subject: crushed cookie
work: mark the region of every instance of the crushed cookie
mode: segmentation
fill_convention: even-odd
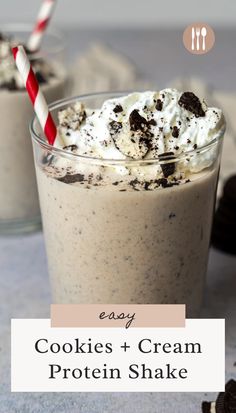
[[[122,128],[122,123],[117,121],[111,121],[108,126],[109,126],[109,131],[111,135],[111,136],[115,134],[119,133]]]
[[[156,106],[155,105],[156,109],[156,110],[161,111],[162,111],[163,107],[163,102],[159,99],[157,99]]]
[[[130,115],[129,118],[130,125],[130,129],[133,131],[143,130],[145,126],[146,124],[147,126],[147,120],[143,117],[141,116],[137,110],[133,110]]]
[[[179,134],[179,128],[176,126],[174,126],[172,131],[172,135],[174,138],[178,138]]]
[[[160,165],[164,176],[166,178],[169,176],[174,174],[175,170],[175,162],[170,162],[172,163],[164,163]],[[166,161],[173,159],[175,159],[174,153],[172,152],[167,152],[159,155],[159,159],[162,160],[162,159]]]
[[[77,173],[79,174],[72,174],[74,175],[68,174],[67,174],[63,177],[57,178],[58,181],[68,184],[76,183],[77,182],[81,182],[85,180],[84,178],[85,178],[83,174]]]
[[[181,107],[183,107],[190,112],[192,112],[197,118],[199,117],[203,117],[205,116],[205,112],[202,107],[202,105],[199,99],[194,93],[190,92],[184,92],[181,96],[178,102]]]
[[[123,107],[119,104],[117,104],[114,109],[113,108],[114,113],[119,113],[123,111]]]
[[[69,150],[73,152],[77,150],[78,148],[78,146],[74,144],[69,145],[65,146],[64,145],[63,150]]]

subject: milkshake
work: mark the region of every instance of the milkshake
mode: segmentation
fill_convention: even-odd
[[[29,36],[29,32],[17,30],[16,34],[11,30],[7,30],[7,34],[0,34],[0,99],[1,129],[0,151],[1,155],[0,172],[0,233],[5,233],[28,232],[35,229],[40,226],[40,214],[36,181],[32,149],[32,144],[29,137],[28,127],[33,111],[20,76],[15,65],[11,50],[12,47],[19,43],[19,39]],[[62,67],[57,60],[58,52],[47,52],[45,47],[44,52],[40,52],[35,54],[29,53],[30,59],[38,80],[49,103],[64,96],[65,77]],[[53,37],[51,34],[47,37]]]
[[[54,303],[185,303],[190,316],[196,315],[201,307],[203,295],[208,256],[208,251],[218,174],[221,148],[225,125],[223,114],[219,109],[209,108],[190,92],[181,93],[173,89],[166,89],[159,92],[134,93],[127,96],[112,96],[102,95],[65,101],[51,109],[59,117],[58,136],[54,148],[49,146],[41,134],[36,119],[32,125],[36,169]]]

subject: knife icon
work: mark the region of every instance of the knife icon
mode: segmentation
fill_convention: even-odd
[[[193,26],[192,29],[192,41],[191,50],[195,50],[195,46],[194,42],[195,38],[195,30]]]

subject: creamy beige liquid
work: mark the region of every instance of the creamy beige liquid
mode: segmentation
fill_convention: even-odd
[[[0,111],[1,117],[0,132],[1,136],[0,143],[0,152],[1,156],[0,169],[0,224],[11,220],[21,221],[39,218],[40,214],[32,148],[29,130],[29,124],[33,115],[33,110],[26,91],[16,91],[0,90]],[[64,76],[59,76],[42,87],[48,102],[51,102],[63,97],[65,83]]]
[[[208,256],[208,250],[217,176],[217,171],[207,171],[195,176],[192,182],[169,188],[162,188],[152,191],[139,191],[128,190],[122,193],[115,186],[95,187],[87,189],[78,183],[74,184],[66,184],[48,176],[37,166],[37,174],[42,212],[54,303],[187,303],[188,315],[196,315],[202,302]]]

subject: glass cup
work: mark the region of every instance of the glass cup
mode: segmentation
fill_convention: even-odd
[[[48,145],[35,117],[31,125],[36,169],[51,283],[54,303],[141,303],[145,304],[162,303],[182,303],[187,305],[188,316],[198,314],[203,299],[212,221],[223,137],[216,139],[204,147],[182,154],[173,160],[167,157],[160,160],[102,160],[79,155]],[[136,186],[136,176],[148,176],[152,170],[160,171],[170,163],[181,170],[187,162],[195,171],[199,162],[204,166],[203,170],[191,173],[190,180],[185,183],[168,187],[164,178],[158,181],[159,187],[151,190],[147,184],[142,188]],[[83,96],[57,102],[50,107],[55,120],[59,111],[78,101],[83,101],[88,108],[100,107],[106,99],[121,96],[109,93]],[[209,157],[212,161],[210,167]]]
[[[33,157],[32,146],[28,131],[28,125],[33,115],[33,109],[25,90],[14,90],[0,89],[0,108],[1,120],[0,129],[1,133],[0,146],[1,159],[0,166],[0,234],[11,234],[29,232],[39,229],[41,226],[41,221],[35,172]],[[55,70],[56,76],[49,83],[40,85],[49,103],[64,96],[65,78],[65,74],[63,65],[64,45],[61,35],[55,31],[49,30],[43,40],[41,50],[32,56],[35,58],[42,58],[51,63]],[[22,24],[1,25],[1,32],[19,40],[25,44],[31,32],[32,27]]]

